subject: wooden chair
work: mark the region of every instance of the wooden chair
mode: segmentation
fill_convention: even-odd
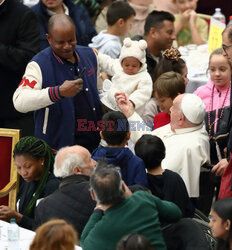
[[[19,179],[13,157],[13,150],[20,137],[20,130],[14,129],[6,129],[0,128],[0,205],[7,205],[12,209],[16,210],[16,199],[19,183]]]

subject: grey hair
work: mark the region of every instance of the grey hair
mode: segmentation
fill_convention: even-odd
[[[92,189],[94,193],[96,200],[101,204],[106,205],[110,204],[114,205],[123,200],[124,196],[124,192],[122,188],[122,182],[121,175],[118,171],[116,167],[110,164],[109,164],[103,160],[99,160],[94,172],[90,178],[90,189]]]
[[[85,164],[82,158],[74,152],[71,152],[65,155],[65,157],[63,157],[61,162],[58,166],[57,161],[57,160],[60,155],[67,147],[63,147],[65,148],[60,149],[57,154],[55,158],[54,167],[54,174],[56,177],[60,177],[63,178],[72,175],[74,167],[78,166],[83,168],[85,165]]]

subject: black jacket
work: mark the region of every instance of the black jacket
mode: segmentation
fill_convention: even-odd
[[[77,231],[80,236],[83,229],[94,209],[96,204],[92,199],[89,190],[89,177],[84,175],[73,175],[64,178],[61,182],[58,190],[51,195],[42,200],[39,204],[35,211],[35,226],[37,227],[43,223],[53,218],[63,219],[72,224]]]
[[[82,7],[80,1],[76,4],[69,0],[63,0],[63,2],[67,7],[69,11],[69,15],[72,19],[75,25],[76,29],[76,34],[77,44],[79,45],[88,46],[88,45],[91,41],[92,37],[96,36],[96,32],[93,24],[92,23],[88,13],[84,7]],[[42,2],[41,0],[39,2],[39,3],[33,6],[32,9],[36,15],[39,21],[40,29],[40,48],[41,50],[46,48],[50,45],[49,44],[46,38],[46,34],[48,30],[47,25],[48,27],[48,21],[51,16],[48,12],[46,7]]]
[[[1,87],[0,96],[0,102],[1,106],[0,113],[0,119],[14,119],[23,116],[23,115],[16,111],[13,106],[12,97],[15,90],[21,81],[27,64],[32,57],[39,51],[39,28],[35,14],[30,9],[19,2],[19,0],[6,0],[0,7],[0,77],[1,75],[0,82]]]
[[[19,213],[24,214],[24,212],[33,195],[37,188],[39,183],[39,181],[34,181],[30,183],[26,182],[22,179],[21,178],[19,192],[17,196],[18,209]],[[49,173],[47,181],[45,186],[37,200],[38,203],[40,199],[41,199],[51,194],[56,190],[57,190],[60,182],[60,179],[56,178],[52,173]],[[35,207],[34,207],[31,212],[28,216],[23,215],[22,219],[19,224],[21,226],[28,229],[32,229],[34,226],[34,215]]]

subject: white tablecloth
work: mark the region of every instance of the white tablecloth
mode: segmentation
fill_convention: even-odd
[[[195,46],[197,45],[191,45],[184,47],[180,47],[179,50],[182,55],[182,57],[185,61],[188,69],[188,74],[189,82],[186,88],[186,92],[189,93],[193,93],[198,87],[203,85],[206,84],[209,78],[209,74],[207,72],[209,60],[209,58],[208,47],[206,43],[205,45]]]
[[[35,235],[35,232],[25,229],[20,227],[20,250],[29,250],[30,245]],[[7,250],[8,245],[7,234],[7,228],[9,223],[5,222],[1,220],[0,221],[0,250]],[[76,246],[75,249],[77,250],[81,250],[82,248],[78,246]]]

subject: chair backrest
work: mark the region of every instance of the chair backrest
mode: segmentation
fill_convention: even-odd
[[[19,180],[16,167],[14,163],[13,155],[13,151],[15,144],[19,141],[20,135],[20,130],[14,129],[6,129],[0,128],[0,205],[7,205],[12,209],[16,210],[16,198],[18,189],[19,181]]]

